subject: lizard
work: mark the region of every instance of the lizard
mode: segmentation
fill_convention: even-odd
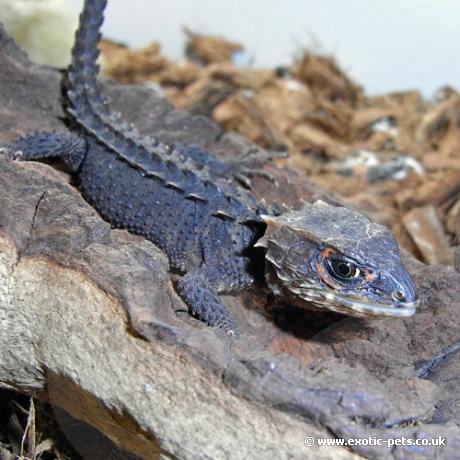
[[[98,80],[98,48],[107,0],[85,0],[65,82],[67,131],[28,133],[3,146],[2,153],[12,160],[36,160],[59,157],[73,175],[73,180],[85,199],[113,226],[146,237],[168,255],[171,270],[180,276],[174,286],[193,316],[207,324],[233,335],[239,334],[239,329],[233,316],[219,296],[225,293],[235,293],[249,288],[260,280],[277,298],[302,308],[328,310],[351,316],[400,318],[413,315],[419,302],[414,284],[402,261],[397,242],[387,228],[348,208],[330,205],[320,201],[278,214],[269,209],[248,191],[224,179],[229,170],[227,163],[201,148],[163,143],[153,137],[142,136],[109,109],[109,102],[102,94]],[[255,266],[265,266],[259,280]]]

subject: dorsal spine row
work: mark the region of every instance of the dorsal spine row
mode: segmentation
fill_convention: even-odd
[[[154,138],[147,138],[140,135],[137,130],[120,121],[118,116],[110,113],[107,100],[102,97],[97,78],[99,71],[97,61],[100,52],[98,46],[101,36],[100,29],[104,19],[104,11],[108,0],[86,0],[80,18],[80,23],[72,53],[72,61],[68,75],[68,95],[69,103],[68,111],[80,125],[99,141],[107,146],[120,158],[141,171],[143,175],[159,180],[166,187],[171,187],[184,194],[185,199],[195,200],[207,204],[216,216],[233,220],[242,223],[256,219],[255,210],[249,209],[230,193],[224,192],[220,187],[191,169],[187,161],[180,157],[173,147],[162,144]]]

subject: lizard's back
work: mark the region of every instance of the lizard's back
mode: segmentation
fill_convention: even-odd
[[[253,245],[255,239],[259,237],[257,227],[239,222],[216,214],[216,205],[225,200],[226,210],[236,216],[241,215],[241,202],[223,197],[221,190],[215,186],[208,187],[206,200],[185,197],[184,191],[172,186],[165,186],[165,181],[147,175],[141,170],[132,166],[109,150],[106,146],[88,139],[89,149],[78,173],[77,184],[84,196],[112,225],[146,237],[162,249],[168,256],[172,267],[183,272],[195,270],[204,263],[208,265],[241,265],[241,269],[245,268],[247,263],[245,251]],[[186,172],[181,172],[190,189],[199,178]],[[244,215],[247,216],[248,210],[244,208]],[[174,175],[174,171],[170,171],[169,175]],[[253,220],[257,219],[256,212]]]

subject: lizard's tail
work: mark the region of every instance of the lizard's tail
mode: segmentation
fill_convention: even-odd
[[[104,11],[107,4],[107,0],[85,0],[83,10],[80,16],[79,27],[77,31],[74,46],[72,52],[72,60],[68,71],[67,94],[69,102],[69,112],[76,116],[83,115],[89,105],[104,110],[104,101],[100,95],[97,79],[99,68],[97,62],[100,52],[98,46],[101,36],[100,28],[104,20]]]
[[[215,208],[217,213],[228,208],[231,217],[231,209],[243,209],[244,205],[232,196],[227,196],[221,192],[218,186],[208,179],[206,175],[200,176],[192,169],[185,167],[186,160],[177,149],[163,144],[153,137],[142,137],[137,130],[123,122],[117,114],[110,111],[107,102],[100,94],[97,78],[99,71],[97,60],[99,56],[98,44],[101,37],[100,29],[104,19],[104,11],[108,0],[85,0],[72,53],[72,59],[67,78],[68,114],[72,116],[78,127],[84,129],[93,141],[97,141],[113,152],[116,157],[125,161],[144,175],[163,182],[165,187],[173,187],[182,191],[187,199],[207,202],[212,199],[212,205],[208,206],[208,211]],[[240,218],[242,223],[247,220],[245,216]]]

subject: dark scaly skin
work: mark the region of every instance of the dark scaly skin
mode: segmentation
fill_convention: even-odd
[[[146,237],[167,253],[172,270],[183,275],[176,287],[192,313],[207,324],[219,327],[230,333],[237,333],[237,327],[231,315],[217,295],[221,293],[238,291],[249,287],[255,281],[250,269],[252,259],[262,253],[253,249],[257,245],[266,248],[266,282],[274,293],[303,307],[315,306],[357,316],[410,316],[414,312],[417,301],[411,280],[401,263],[396,244],[387,230],[350,211],[321,204],[305,205],[304,209],[275,219],[265,215],[267,211],[248,193],[232,187],[220,178],[229,172],[228,164],[221,162],[202,149],[195,147],[165,145],[154,139],[140,136],[136,130],[122,123],[117,115],[110,112],[107,101],[101,96],[97,80],[98,68],[96,63],[103,15],[107,0],[86,0],[76,37],[67,85],[69,133],[33,133],[15,141],[6,148],[7,155],[15,159],[31,160],[59,156],[75,174],[75,180],[84,197],[112,225]],[[343,244],[340,233],[329,231],[335,219],[342,220],[348,243],[361,240],[361,245]],[[353,276],[346,279],[342,276],[348,268]],[[356,219],[361,219],[359,225],[352,225]]]

